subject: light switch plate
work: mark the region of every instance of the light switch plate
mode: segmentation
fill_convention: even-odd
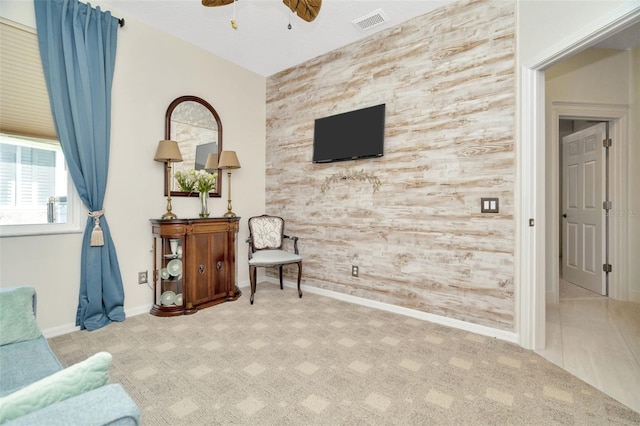
[[[481,213],[498,213],[499,211],[499,198],[484,197],[482,198],[481,199]]]

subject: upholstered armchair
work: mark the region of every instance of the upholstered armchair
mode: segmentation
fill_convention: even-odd
[[[256,290],[257,272],[257,267],[279,267],[280,288],[283,289],[283,266],[289,264],[298,264],[298,269],[297,286],[299,297],[302,297],[300,286],[302,267],[302,258],[299,254],[297,243],[299,237],[284,235],[284,221],[281,217],[265,215],[252,217],[248,220],[249,234],[247,240],[249,247],[248,253],[249,273],[251,285],[251,292],[250,303],[253,304]],[[284,239],[291,239],[293,243],[294,252],[283,250],[283,243]]]

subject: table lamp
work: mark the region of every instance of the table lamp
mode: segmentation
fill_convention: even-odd
[[[204,171],[211,172],[218,169],[218,155],[216,154],[208,154],[206,162],[204,167]]]
[[[171,177],[171,162],[181,162],[183,161],[179,147],[177,142],[170,140],[160,140],[153,160],[165,163],[165,186],[167,194],[167,209],[166,214],[162,215],[162,219],[175,219],[178,217],[172,212],[171,197],[171,187],[170,183]]]
[[[235,151],[222,151],[219,161],[218,165],[218,169],[228,169],[228,203],[227,207],[228,211],[224,215],[224,217],[234,217],[237,215],[232,211],[231,196],[231,170],[234,169],[240,168],[240,164],[237,157]]]

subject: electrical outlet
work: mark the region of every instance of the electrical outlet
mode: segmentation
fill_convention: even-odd
[[[358,277],[359,273],[359,267],[355,265],[352,265],[352,269],[351,274],[353,277]]]
[[[138,284],[142,285],[143,284],[147,284],[148,282],[148,278],[147,271],[143,271],[138,273]]]

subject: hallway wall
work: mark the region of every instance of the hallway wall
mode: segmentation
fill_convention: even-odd
[[[629,117],[638,116],[638,106],[633,107],[633,93],[638,91],[633,87],[632,52],[609,49],[588,49],[545,70],[546,88],[545,92],[546,112],[546,165],[547,187],[552,186],[551,176],[559,171],[551,169],[554,167],[553,156],[558,156],[559,150],[558,141],[552,139],[552,107],[554,103],[563,102],[615,105],[630,105],[633,109],[629,113]],[[629,197],[629,209],[619,214],[627,214],[629,219],[629,249],[624,251],[629,254],[629,259],[633,259],[630,254],[640,251],[640,234],[632,232],[634,219],[636,227],[638,218],[630,214],[638,204],[637,196]],[[558,238],[554,235],[550,220],[554,216],[560,220],[560,200],[554,205],[548,195],[546,209],[548,224],[546,229],[547,247],[551,244],[557,244]],[[557,276],[553,275],[559,270],[548,267],[546,279],[546,299],[550,302],[557,302]],[[634,182],[634,169],[640,164],[637,154],[629,156],[629,169],[622,172],[628,182]],[[633,126],[638,124],[631,118],[627,132],[630,147],[635,143],[631,135]],[[632,294],[633,283],[629,283],[629,294]],[[629,277],[638,276],[633,274],[633,270],[629,270]],[[634,262],[629,262],[630,268],[635,268]]]
[[[632,122],[630,127],[629,166],[629,181],[636,183],[629,186],[629,234],[631,237],[629,241],[629,259],[640,259],[640,192],[637,187],[637,183],[640,182],[640,46],[634,49],[631,53],[632,56],[630,70],[632,76],[631,85],[633,89],[630,93],[632,110]],[[630,263],[629,277],[631,278],[629,285],[629,300],[640,303],[640,262],[635,261]]]

